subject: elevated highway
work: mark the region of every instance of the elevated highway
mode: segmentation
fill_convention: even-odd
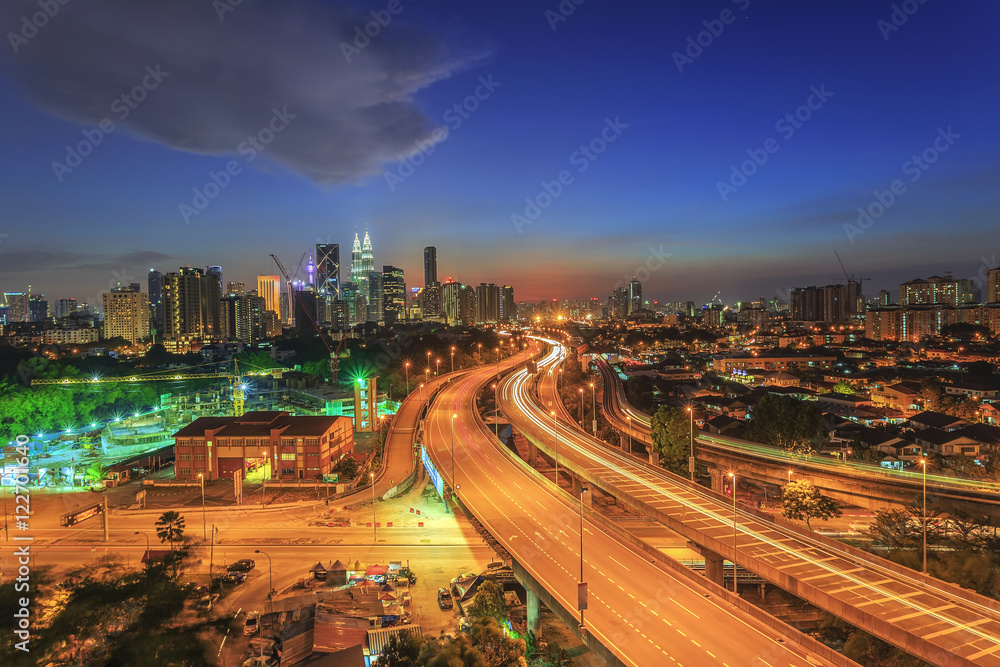
[[[805,474],[825,494],[841,502],[874,510],[895,506],[913,505],[921,501],[924,479],[920,472],[886,469],[854,462],[838,461],[825,457],[796,455],[758,443],[722,435],[704,433],[696,429],[695,458],[708,466],[712,475],[712,489],[721,492],[721,477],[727,470],[739,470],[744,475],[758,481],[779,485],[786,483],[791,473],[797,475]],[[942,510],[948,511],[960,508],[987,516],[994,525],[1000,524],[1000,484],[983,481],[958,479],[934,474],[926,474],[927,490]],[[602,411],[612,426],[645,445],[651,445],[650,425],[651,417],[628,404],[621,379],[612,367],[603,360],[598,360],[597,364],[602,376],[604,385]]]
[[[557,607],[575,615],[581,560],[581,520],[583,544],[583,575],[589,586],[589,607],[586,612],[584,639],[614,664],[643,666],[660,665],[792,665],[845,664],[827,661],[722,600],[721,596],[708,596],[700,586],[670,575],[639,549],[615,537],[589,510],[581,513],[580,501],[562,492],[510,453],[493,435],[478,414],[475,400],[481,389],[495,378],[495,368],[472,370],[442,389],[428,411],[424,438],[431,459],[447,484],[455,489],[462,505],[467,508],[515,559],[515,569],[539,584]],[[525,362],[528,352],[502,363],[504,373]]]
[[[935,665],[1000,665],[1000,603],[812,533],[790,523],[734,503],[733,499],[696,485],[626,453],[611,448],[580,431],[576,424],[552,419],[549,409],[534,391],[535,378],[522,369],[509,375],[500,386],[499,403],[514,427],[545,455],[558,461],[558,467],[616,497],[620,503],[659,522],[702,548],[707,562],[720,557],[751,570],[773,584]],[[564,353],[557,345],[540,368],[539,392],[545,396],[554,391],[554,376],[547,375],[547,366],[560,362]]]

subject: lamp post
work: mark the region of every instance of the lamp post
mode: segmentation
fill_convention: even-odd
[[[731,487],[733,498],[733,544],[734,548],[733,561],[733,576],[734,580],[733,585],[733,591],[736,592],[737,588],[737,567],[736,563],[737,549],[737,526],[736,493],[736,476],[735,472],[730,472],[729,476],[731,479]]]
[[[421,399],[422,401],[425,400],[424,393],[424,385],[422,382],[420,385]]]
[[[592,409],[593,419],[592,421],[593,433],[596,438],[597,434],[597,424],[596,401],[596,388],[594,382],[590,382],[590,386],[592,390]]]
[[[198,477],[199,477],[201,488],[202,501],[203,513],[203,540],[207,540],[207,514],[205,504],[205,491],[204,482],[205,482],[203,473],[199,473]]]
[[[919,460],[923,470],[923,482],[922,486],[923,496],[923,511],[922,515],[923,533],[923,570],[923,574],[927,575],[927,518],[926,495],[926,485],[927,459],[926,454]]]
[[[787,472],[787,476],[788,484],[790,484],[791,480],[791,476],[793,472],[793,470],[792,469],[788,469]]]
[[[456,349],[455,346],[452,346],[450,351],[451,357],[451,372],[454,373],[454,357]]]
[[[411,363],[410,361],[405,361],[404,365],[406,380],[406,394],[409,395],[409,390],[408,373]]]
[[[499,379],[500,373],[500,349],[498,346],[495,350],[497,354],[496,365],[497,363],[497,369],[496,374],[498,379]]]
[[[693,484],[695,480],[695,456],[694,449],[693,426],[693,406],[689,406],[688,409],[690,420],[690,450],[689,469],[691,481]]]
[[[631,416],[626,416],[628,428],[628,451],[631,455],[632,452],[631,447]]]
[[[482,343],[477,343],[477,356],[479,360],[479,363],[482,363],[482,352],[481,354],[482,347]]]
[[[372,492],[372,498],[373,520],[372,522],[373,526],[373,544],[377,544],[377,526],[376,519],[375,498],[374,475],[373,471],[370,475],[370,480]]]
[[[558,488],[559,487],[558,468],[559,459],[558,450],[558,443],[559,443],[557,431],[556,415],[555,411],[550,411],[553,421],[553,428],[555,443],[555,482]]]
[[[436,363],[435,372],[435,377],[439,377],[439,372],[441,360],[440,358],[437,358],[435,362]]]
[[[257,549],[253,553],[261,554],[265,555],[268,559],[269,567],[269,591],[268,595],[269,601],[273,596],[274,592],[273,585],[272,571],[271,558],[267,553],[261,550]]]
[[[581,429],[585,429],[584,422],[584,418],[583,389],[579,387],[578,391],[580,404],[580,417]]]
[[[426,357],[427,355],[427,366],[429,369],[430,365],[431,359],[431,354],[432,354],[431,350],[427,350]]]
[[[584,568],[583,543],[584,539],[583,508],[583,494],[590,490],[585,487],[581,487],[580,496],[580,590],[578,602],[580,614],[580,625],[582,630],[584,626],[584,612],[587,607],[587,601],[583,594],[585,589]]]
[[[497,391],[497,383],[493,383],[491,386],[494,392],[494,402],[495,408],[498,404]],[[499,422],[495,418],[495,437],[499,438],[498,437]]]

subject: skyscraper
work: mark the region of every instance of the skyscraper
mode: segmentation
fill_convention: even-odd
[[[499,317],[500,321],[507,323],[516,321],[517,318],[516,307],[514,299],[513,286],[505,285],[500,288],[499,309],[500,307]]]
[[[437,264],[436,247],[432,246],[424,247],[424,287],[437,283]]]
[[[225,336],[221,329],[221,316],[220,311],[223,292],[222,271],[221,266],[208,266],[202,280],[202,305],[203,313],[202,318],[204,330],[203,334],[206,338],[215,339]]]
[[[106,339],[121,337],[133,344],[139,343],[149,336],[150,307],[147,295],[131,288],[118,287],[107,293],[103,293],[103,307],[104,315],[103,334]]]
[[[476,310],[476,323],[478,324],[499,322],[500,317],[500,308],[499,303],[500,293],[498,285],[482,283],[475,288]]]
[[[279,276],[273,275],[257,275],[257,292],[259,296],[265,299],[265,309],[280,315],[281,310],[280,306],[281,282]]]
[[[227,283],[226,295],[246,296],[246,290],[245,283],[241,281],[231,281]]]
[[[628,314],[632,314],[642,309],[643,308],[642,289],[641,283],[634,275],[628,286]]]
[[[404,275],[402,269],[389,265],[385,265],[381,274],[382,286],[382,297],[383,319],[387,326],[391,326],[397,322],[405,320],[406,308],[406,289]]]
[[[341,300],[340,261],[339,244],[335,243],[316,244],[317,274],[317,280],[316,291],[320,294],[325,295],[332,300]]]
[[[23,292],[4,292],[4,303],[8,309],[7,322],[24,322],[29,321],[29,317],[28,294]]]
[[[147,280],[148,294],[154,325],[161,329],[164,315],[162,296],[162,273],[154,269],[150,269]]]

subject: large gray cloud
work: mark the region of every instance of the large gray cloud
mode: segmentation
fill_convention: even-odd
[[[354,182],[379,171],[380,164],[414,152],[416,141],[428,141],[434,128],[413,102],[414,93],[476,60],[476,55],[451,53],[440,40],[406,22],[406,7],[362,50],[346,60],[341,43],[353,44],[356,28],[372,20],[371,15],[351,8],[326,6],[304,0],[243,1],[219,17],[218,7],[235,4],[235,0],[73,0],[44,0],[58,10],[36,33],[23,29],[23,19],[41,12],[37,0],[4,0],[0,5],[0,27],[8,42],[0,46],[0,70],[19,85],[37,106],[56,116],[94,127],[105,117],[134,135],[185,151],[222,155],[235,153],[240,143],[266,126],[275,107],[296,117],[267,148],[265,157],[321,183]],[[149,67],[169,73],[133,110],[113,102],[143,82]]]

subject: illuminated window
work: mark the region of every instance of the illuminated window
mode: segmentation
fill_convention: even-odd
[[[281,456],[281,460],[286,461],[294,461],[296,457],[295,453],[282,453]]]

